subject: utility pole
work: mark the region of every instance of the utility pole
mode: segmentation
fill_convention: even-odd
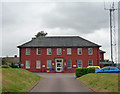
[[[114,19],[112,19],[112,16],[115,16],[113,15],[115,10],[118,10],[114,8],[114,3],[113,1],[112,7],[111,7],[108,9],[105,8],[105,4],[104,7],[104,9],[107,10],[109,10],[110,14],[110,39],[111,51],[110,50],[111,54],[111,58],[112,66],[114,65],[113,58],[113,40],[112,39],[113,35],[112,37],[113,29],[113,23],[112,23]]]

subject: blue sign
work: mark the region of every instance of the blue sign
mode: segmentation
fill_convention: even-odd
[[[21,64],[21,66],[24,66],[24,64]]]

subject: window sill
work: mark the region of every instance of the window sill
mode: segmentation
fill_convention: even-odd
[[[67,69],[72,69],[72,67],[67,67]]]
[[[90,55],[94,55],[92,54],[87,54]]]
[[[52,68],[48,68],[46,69],[50,69]]]

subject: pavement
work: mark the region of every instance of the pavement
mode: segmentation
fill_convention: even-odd
[[[93,91],[81,83],[79,80],[75,79],[75,74],[73,73],[34,73],[36,74],[42,77],[43,77],[40,81],[31,91],[32,92],[93,92]]]

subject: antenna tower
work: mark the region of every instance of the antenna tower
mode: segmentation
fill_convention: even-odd
[[[109,10],[110,14],[109,13],[110,17],[110,39],[111,51],[110,50],[111,54],[111,58],[112,66],[114,65],[113,56],[113,46],[115,46],[115,53],[116,51],[116,45],[115,32],[115,10],[118,10],[114,8],[114,2],[113,2],[109,9],[105,8],[105,2],[104,5],[104,10]],[[114,41],[114,45],[113,43]],[[114,39],[114,40],[113,41],[113,39]]]

